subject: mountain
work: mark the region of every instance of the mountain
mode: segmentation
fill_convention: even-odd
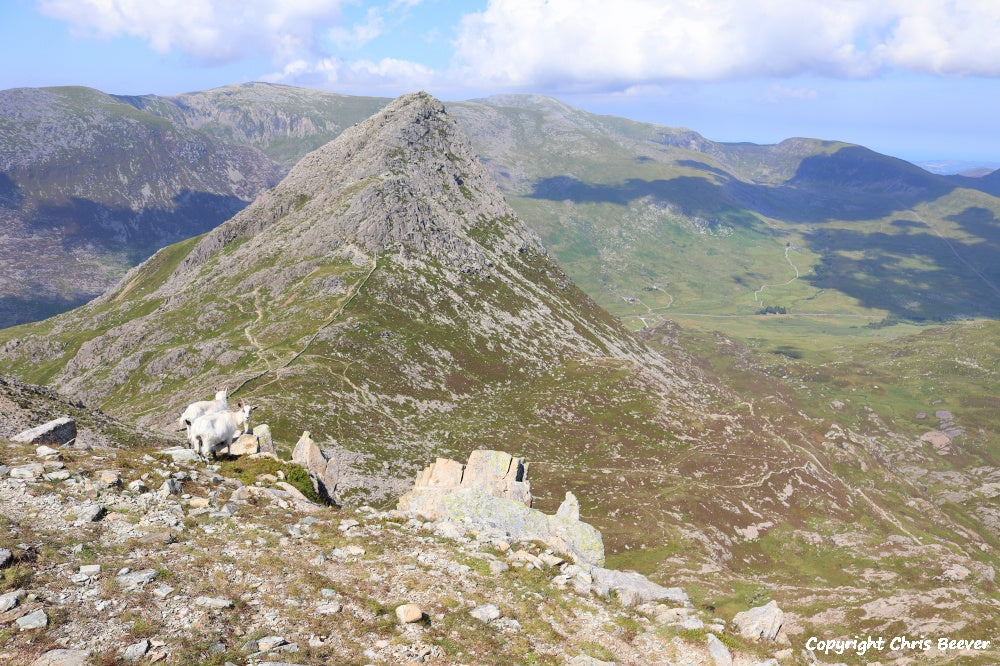
[[[117,100],[131,105],[143,112],[165,119],[174,124],[196,130],[225,143],[252,147],[260,150],[285,170],[291,168],[303,155],[333,139],[347,127],[366,119],[389,102],[387,98],[352,96],[274,84],[248,83],[166,97],[154,95],[136,96],[116,96]]]
[[[0,273],[0,320],[9,325],[43,317],[82,303],[102,292],[129,268],[167,244],[207,231],[233,215],[264,189],[277,181],[278,168],[256,148],[218,141],[205,134],[140,111],[114,97],[92,89],[69,87],[41,89],[14,89],[0,92],[0,222],[4,232],[0,238],[3,269]]]
[[[474,448],[513,450],[531,462],[537,508],[553,513],[568,489],[580,494],[583,516],[603,531],[610,564],[639,570],[663,584],[685,583],[697,605],[732,613],[774,598],[787,610],[789,635],[802,637],[820,625],[838,631],[931,631],[942,623],[972,632],[995,631],[993,568],[999,541],[975,506],[941,505],[938,485],[916,483],[895,456],[923,445],[863,409],[864,420],[841,423],[838,412],[773,375],[736,341],[720,337],[687,341],[687,334],[665,323],[636,338],[574,284],[505,201],[470,141],[441,103],[423,94],[403,96],[302,159],[279,184],[215,230],[162,249],[101,297],[80,308],[42,322],[0,330],[0,365],[23,379],[46,384],[120,418],[161,433],[171,430],[184,405],[227,385],[233,397],[258,406],[284,456],[305,429],[340,467],[336,498],[347,505],[389,502],[408,486],[413,474],[440,455],[465,460]],[[930,457],[919,466],[947,474],[950,464]],[[846,596],[867,609],[863,616],[842,609]],[[969,460],[985,470],[996,462],[987,454]],[[887,579],[901,591],[887,602],[884,589]]]
[[[690,130],[591,114],[546,97],[509,95],[448,104],[519,216],[536,231],[565,270],[599,304],[634,328],[656,324],[667,315],[688,325],[721,327],[737,321],[746,337],[781,338],[786,329],[757,314],[783,310],[809,338],[835,339],[863,324],[902,320],[924,322],[999,315],[1000,303],[995,254],[999,191],[991,174],[978,178],[934,175],[908,163],[842,142],[795,138],[771,146],[715,143]],[[273,180],[261,172],[283,174],[305,154],[386,104],[389,100],[254,83],[174,96],[109,96],[82,89],[9,90],[0,141],[4,155],[25,155],[17,172],[0,168],[0,191],[12,252],[6,258],[4,314],[10,323],[38,318],[82,302],[112,284],[125,268],[172,240],[205,230],[234,212]],[[109,141],[77,142],[119,115],[124,128],[163,127],[190,143],[154,142],[155,162],[129,158],[141,143],[111,141],[119,134],[104,132]],[[40,114],[49,132],[72,144],[75,158],[52,179],[41,141],[14,130]],[[231,196],[222,184],[205,184],[187,145],[203,146],[195,153],[240,155],[233,165],[211,169],[213,174],[241,174],[249,163],[242,189]],[[164,188],[157,176],[159,163],[171,163],[181,190]],[[133,194],[96,207],[88,203],[120,188],[123,177]],[[32,205],[21,199],[26,170],[37,161]],[[102,164],[115,161],[97,172],[77,169],[77,162]],[[57,253],[72,244],[75,260],[65,263]],[[67,205],[65,191],[92,193]],[[145,187],[153,191],[147,203],[140,195]],[[46,218],[37,211],[61,211]]]

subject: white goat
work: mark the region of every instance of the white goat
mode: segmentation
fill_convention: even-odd
[[[245,432],[249,429],[250,415],[257,408],[245,404],[240,400],[238,410],[228,410],[200,416],[190,426],[188,438],[192,448],[204,459],[216,457],[217,448],[230,445],[237,431]]]
[[[189,404],[178,420],[179,430],[183,429],[187,431],[187,435],[190,440],[190,429],[193,422],[202,415],[220,412],[228,410],[227,389],[223,389],[216,392],[214,400],[204,401],[200,401]]]

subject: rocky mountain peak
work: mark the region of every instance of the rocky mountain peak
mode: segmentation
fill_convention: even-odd
[[[375,255],[387,251],[425,255],[449,267],[465,271],[482,271],[495,263],[499,256],[525,251],[544,252],[536,234],[518,221],[467,139],[440,102],[424,92],[402,96],[365,121],[358,123],[324,146],[305,156],[279,185],[230,221],[204,238],[185,261],[181,269],[199,265],[225,246],[252,237],[247,251],[270,253],[278,245],[301,256],[321,256],[347,246]],[[278,227],[281,236],[263,232]]]

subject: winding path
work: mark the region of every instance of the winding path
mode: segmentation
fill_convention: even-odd
[[[755,301],[757,305],[762,305],[762,299],[763,293],[767,287],[785,286],[800,278],[800,273],[798,269],[789,257],[789,251],[791,247],[786,245],[784,252],[784,258],[794,271],[795,275],[787,281],[783,283],[769,285],[763,283],[759,290],[755,291],[754,294]]]

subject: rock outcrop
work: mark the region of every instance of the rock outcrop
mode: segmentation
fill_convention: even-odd
[[[442,457],[417,475],[414,488],[399,499],[398,510],[432,519],[448,519],[503,533],[513,539],[541,541],[587,565],[601,565],[604,561],[603,537],[596,528],[579,520],[579,504],[571,493],[555,515],[548,515],[531,508],[530,483],[527,479],[527,466],[523,460],[501,451],[479,450],[472,452],[466,465]]]
[[[77,435],[76,421],[68,417],[61,417],[15,435],[12,439],[16,441],[39,445],[47,444],[58,445],[64,445],[76,439]]]
[[[775,641],[784,621],[783,613],[775,601],[770,601],[768,604],[735,614],[733,621],[740,634],[747,639],[757,641]]]
[[[335,493],[338,481],[338,473],[336,461],[329,460],[316,443],[311,439],[309,431],[305,431],[297,442],[292,454],[292,461],[306,469],[308,473],[314,489],[318,496],[331,504],[335,503]]]

